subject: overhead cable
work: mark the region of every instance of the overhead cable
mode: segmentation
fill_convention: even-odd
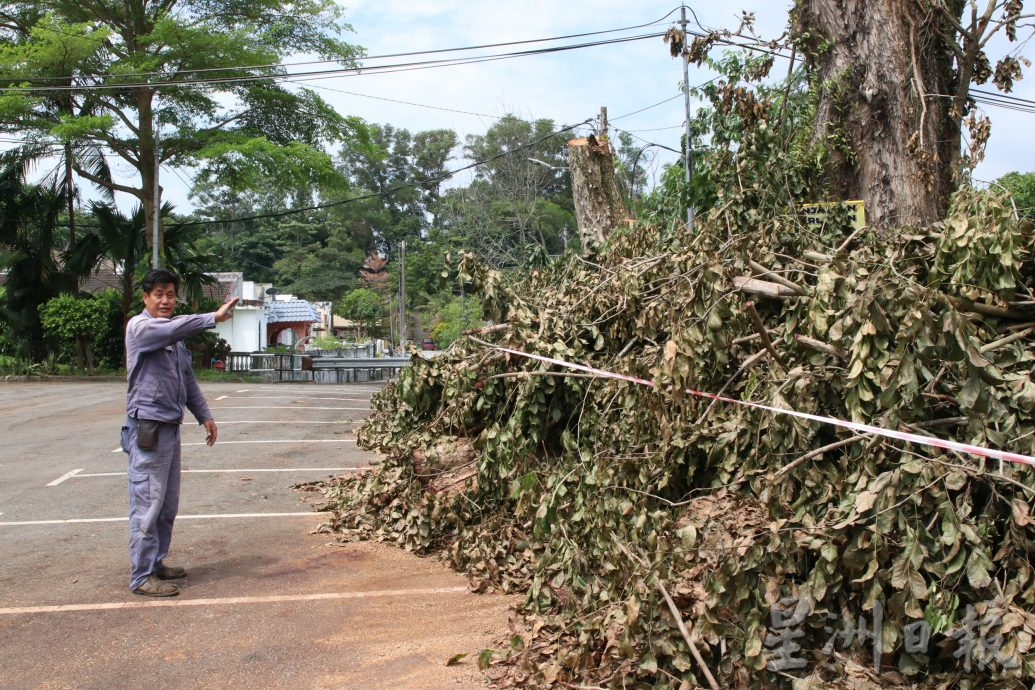
[[[358,59],[373,60],[467,51],[565,40],[634,30],[660,24],[681,8],[676,7],[658,20],[642,24],[625,27],[534,39],[526,39],[469,46],[394,53],[372,56],[359,56]],[[338,64],[337,60],[314,60],[286,63],[271,63],[242,66],[225,66],[179,70],[174,70],[177,75],[223,71],[280,68],[324,64]],[[160,72],[131,72],[118,74],[104,73],[93,75],[53,76],[39,76],[31,77],[32,81],[47,80],[65,81],[84,77],[95,78],[156,77],[169,76]]]
[[[132,82],[128,83],[14,87],[0,87],[0,92],[40,93],[69,92],[83,93],[97,91],[144,89],[159,89],[177,86],[193,87],[226,84],[239,84],[260,81],[276,81],[301,82],[319,79],[350,77],[464,65],[499,60],[548,54],[601,46],[631,42],[662,37],[662,32],[639,35],[505,53],[469,57],[419,61],[367,67],[341,68],[297,72],[190,80],[175,80],[151,82]]]

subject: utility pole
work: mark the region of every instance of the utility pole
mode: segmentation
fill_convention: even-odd
[[[161,193],[159,184],[160,162],[159,137],[159,125],[156,118],[155,122],[154,139],[154,156],[155,160],[154,181],[154,199],[153,224],[153,233],[152,242],[153,246],[152,257],[152,269],[159,269],[160,206]]]
[[[388,312],[389,328],[390,332],[389,337],[389,341],[393,350],[395,345],[394,334],[393,300],[393,296],[389,293],[389,307]]]
[[[683,65],[684,87],[684,99],[686,123],[684,159],[685,171],[685,178],[688,199],[687,216],[687,230],[692,233],[694,222],[694,209],[689,197],[692,178],[693,174],[692,169],[693,162],[692,157],[691,119],[689,85],[689,57],[687,49],[688,38],[687,29],[688,21],[686,15],[686,6],[681,4],[681,18],[679,22],[683,33],[683,49],[681,57]]]
[[[603,138],[608,138],[608,127],[607,106],[601,106],[600,111],[599,119],[600,125],[600,133]]]
[[[400,349],[405,352],[406,345],[406,333],[405,310],[406,306],[405,293],[405,257],[406,245],[405,240],[401,241],[400,258],[400,301],[399,305],[400,321],[399,327],[400,335]]]

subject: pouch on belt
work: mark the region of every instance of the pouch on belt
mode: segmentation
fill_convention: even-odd
[[[136,441],[137,446],[140,450],[151,451],[156,450],[158,443],[158,436],[159,430],[163,423],[156,420],[149,420],[139,419],[138,424]]]

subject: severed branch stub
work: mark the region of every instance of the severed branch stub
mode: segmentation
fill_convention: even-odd
[[[614,171],[614,160],[612,151],[606,138],[592,136],[573,139],[568,142],[568,149],[573,199],[579,233],[583,242],[604,242],[611,231],[625,221],[628,215],[618,189]]]
[[[775,299],[781,299],[791,297],[801,296],[797,291],[781,284],[742,276],[735,276],[733,279],[734,285],[740,290],[747,293]]]
[[[794,337],[799,344],[822,353],[834,356],[843,359],[847,358],[845,352],[839,348],[824,342],[804,335],[796,334]]]
[[[1023,321],[1030,319],[1030,314],[1011,309],[1006,309],[992,305],[946,294],[946,298],[954,308],[960,311],[976,313],[984,315]]]
[[[509,323],[500,323],[489,326],[464,330],[461,334],[465,336],[478,335],[485,335],[506,330],[511,327]]]

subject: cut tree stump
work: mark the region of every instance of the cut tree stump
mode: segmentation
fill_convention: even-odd
[[[620,196],[615,176],[613,154],[606,140],[592,136],[570,140],[568,146],[574,205],[580,237],[584,245],[590,241],[602,243],[612,230],[627,220],[628,213]]]

